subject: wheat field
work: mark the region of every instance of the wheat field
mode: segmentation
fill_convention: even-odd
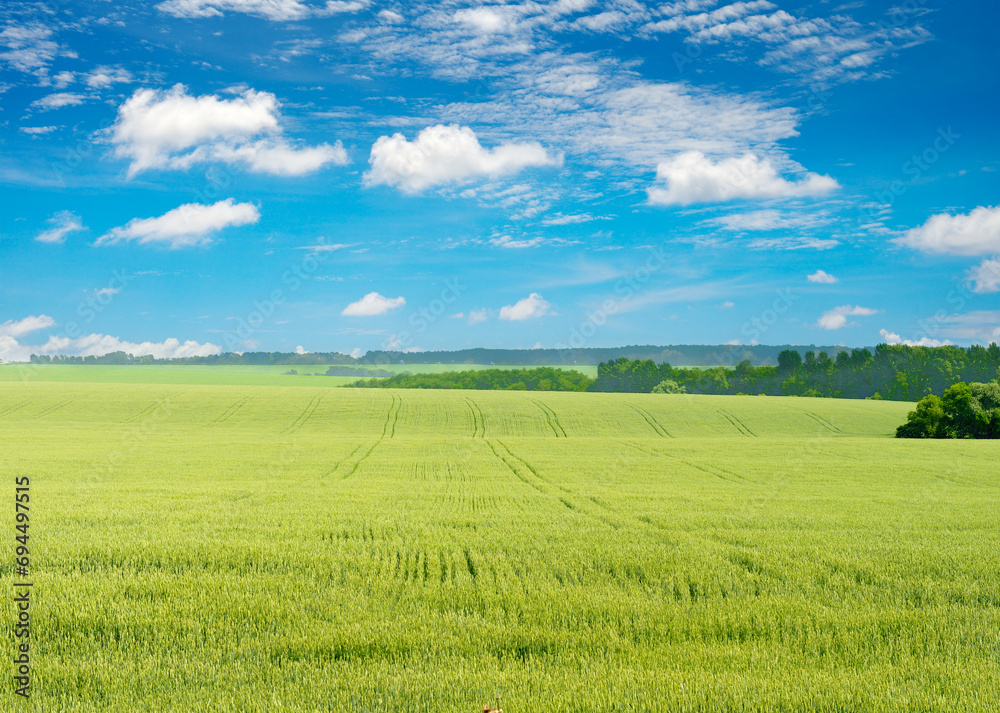
[[[1000,449],[995,442],[894,440],[890,436],[912,404],[828,399],[505,392],[355,390],[329,387],[0,381],[3,479],[12,495],[5,522],[13,544],[13,479],[31,478],[34,691],[25,711],[476,711],[499,695],[505,711],[990,711],[1000,688]],[[7,592],[15,574],[9,556],[2,569]],[[5,617],[5,641],[12,642],[12,617]]]

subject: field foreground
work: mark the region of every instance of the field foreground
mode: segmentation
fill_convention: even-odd
[[[983,441],[914,441],[889,438],[912,404],[821,399],[504,392],[433,392],[265,386],[0,382],[3,482],[12,496],[15,477],[31,476],[34,696],[24,710],[273,711],[476,711],[499,694],[505,711],[989,711],[1000,688],[1000,443]],[[12,650],[13,606],[8,598],[4,640]],[[5,557],[4,592],[11,592],[13,566]],[[13,503],[4,522],[13,543]]]

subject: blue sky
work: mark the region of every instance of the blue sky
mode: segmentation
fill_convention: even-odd
[[[987,343],[1000,337],[1000,56],[994,36],[1000,12],[992,3],[931,0],[864,2],[590,1],[388,3],[304,0],[170,0],[147,3],[7,2],[0,11],[2,206],[0,227],[0,359],[19,360],[31,353],[95,354],[117,349],[171,356],[250,350],[342,351],[704,343],[780,344]]]

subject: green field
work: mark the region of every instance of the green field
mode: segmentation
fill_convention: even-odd
[[[60,365],[0,364],[0,381],[33,381],[111,383],[217,385],[270,386],[303,386],[320,387],[339,386],[355,382],[361,377],[324,377],[329,365],[274,365],[258,366],[240,365],[218,366],[194,365]],[[426,373],[489,369],[511,369],[523,367],[462,364],[386,364],[382,365],[359,365],[355,367],[395,372]],[[596,376],[598,367],[590,365],[574,366],[556,365],[551,368],[572,369],[592,377]],[[286,374],[295,369],[296,375]]]
[[[6,526],[12,551],[14,477],[31,476],[34,696],[26,711],[479,711],[499,693],[506,711],[995,711],[1000,683],[1000,443],[892,439],[912,403],[795,398],[506,392],[361,390],[292,386],[74,382],[0,380],[1,472],[9,494]],[[4,640],[12,647],[13,605],[8,594]],[[12,557],[4,557],[4,592],[12,592]]]

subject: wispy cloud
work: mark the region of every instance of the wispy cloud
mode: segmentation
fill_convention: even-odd
[[[185,204],[158,217],[132,220],[126,225],[115,228],[98,238],[94,245],[107,245],[133,241],[146,245],[160,245],[174,249],[209,244],[216,233],[224,228],[256,223],[260,216],[258,208],[250,203],[235,203],[232,198],[211,205],[197,204]]]
[[[86,230],[80,217],[69,211],[59,211],[47,220],[51,227],[36,236],[35,240],[39,242],[48,243],[63,243],[68,234]]]

